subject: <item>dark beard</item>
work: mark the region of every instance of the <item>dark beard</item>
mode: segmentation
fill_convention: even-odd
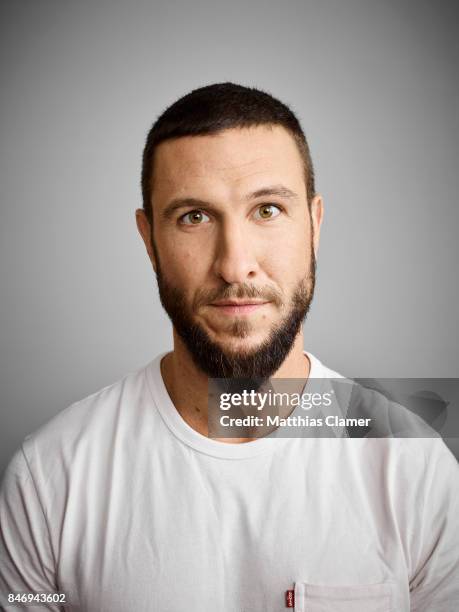
[[[308,312],[313,298],[315,283],[316,262],[313,249],[311,244],[311,258],[308,276],[299,282],[293,294],[290,310],[284,318],[269,334],[268,338],[249,352],[235,354],[224,350],[216,343],[212,341],[204,329],[193,321],[183,293],[176,287],[171,286],[165,279],[161,269],[157,251],[154,245],[156,264],[156,273],[161,303],[169,316],[175,329],[185,344],[196,366],[211,378],[232,378],[258,380],[259,384],[273,375],[279,368],[292,348],[295,339]],[[257,289],[248,285],[239,285],[237,291],[228,285],[212,298],[224,299],[232,297],[251,298],[261,295]],[[247,321],[238,319],[231,325],[231,333],[236,337],[246,337],[251,326]],[[277,296],[277,304],[282,303]]]

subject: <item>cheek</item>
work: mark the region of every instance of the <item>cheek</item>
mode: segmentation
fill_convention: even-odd
[[[272,246],[264,261],[265,265],[276,278],[281,285],[289,284],[299,278],[303,277],[309,266],[311,249],[307,236],[298,234],[285,237]]]
[[[184,289],[200,285],[205,274],[207,267],[205,253],[202,249],[200,250],[193,249],[179,241],[161,245],[161,263],[164,268],[164,272],[173,284]]]

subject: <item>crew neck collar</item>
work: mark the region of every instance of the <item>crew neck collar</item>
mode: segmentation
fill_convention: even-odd
[[[199,433],[186,422],[175,407],[168,393],[161,374],[160,361],[171,351],[167,351],[160,354],[146,366],[145,371],[148,386],[157,409],[166,425],[174,436],[191,448],[205,454],[224,459],[243,459],[272,451],[289,442],[289,438],[276,437],[276,430],[267,436],[249,442],[232,444],[212,439]],[[309,379],[322,378],[326,377],[324,366],[318,359],[308,352],[304,351],[310,362],[310,370],[308,379],[303,390],[307,389]]]

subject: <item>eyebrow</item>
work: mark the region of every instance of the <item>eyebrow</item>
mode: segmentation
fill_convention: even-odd
[[[161,217],[165,220],[171,218],[176,210],[187,207],[194,207],[199,208],[204,207],[210,210],[216,210],[215,206],[210,202],[197,198],[187,197],[185,198],[175,198],[165,207],[161,213]],[[283,185],[275,185],[263,188],[262,188],[251,193],[244,198],[248,202],[261,197],[276,196],[288,199],[295,200],[299,198],[298,194]]]
[[[294,192],[288,188],[281,185],[272,186],[260,189],[248,195],[246,198],[249,201],[260,197],[271,196],[277,196],[289,199],[298,199],[299,195]]]

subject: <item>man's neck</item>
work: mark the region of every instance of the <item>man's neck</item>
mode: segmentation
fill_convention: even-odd
[[[175,407],[187,424],[201,434],[208,437],[208,376],[196,366],[190,354],[174,330],[174,350],[166,355],[161,362],[161,374],[169,395]],[[280,367],[270,379],[289,378],[300,380],[298,391],[300,393],[309,376],[310,370],[310,363],[303,350],[303,335],[301,331],[296,338],[291,350]],[[246,442],[254,438],[218,438],[221,442],[234,443]]]

